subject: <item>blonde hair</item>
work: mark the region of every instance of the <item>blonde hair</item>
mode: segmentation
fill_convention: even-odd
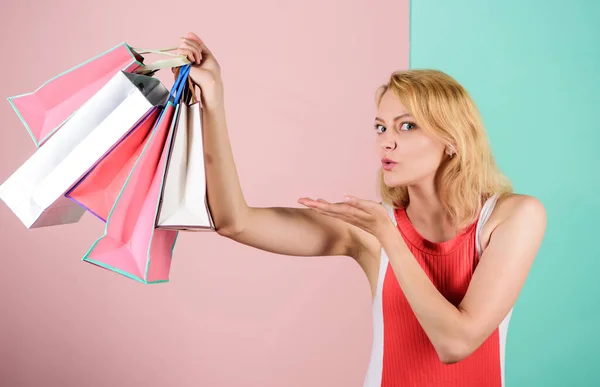
[[[444,160],[437,171],[435,184],[445,211],[453,221],[457,229],[463,229],[476,220],[484,200],[497,193],[501,195],[513,192],[511,182],[500,172],[496,165],[478,109],[467,91],[454,79],[441,71],[424,69],[393,72],[388,82],[378,89],[377,100],[378,106],[385,92],[392,91],[415,120],[418,126],[427,133],[438,138],[448,147],[454,151],[453,157]],[[383,169],[379,175],[379,192],[384,202],[395,207],[407,206],[409,202],[408,190],[406,186],[390,187],[383,182]]]

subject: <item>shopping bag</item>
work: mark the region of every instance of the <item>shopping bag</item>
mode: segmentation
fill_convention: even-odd
[[[125,138],[121,141],[80,180],[71,190],[66,193],[66,197],[70,198],[96,217],[105,222],[134,164],[140,155],[150,137],[151,131],[155,126],[162,108],[156,107],[127,134]]]
[[[178,232],[174,230],[157,230],[155,225],[160,189],[163,178],[167,154],[167,145],[170,141],[175,123],[174,119],[180,106],[179,101],[182,81],[186,80],[189,66],[182,70],[173,87],[169,99],[139,157],[136,161],[108,216],[104,233],[92,246],[83,258],[83,260],[146,284],[168,282],[172,255]]]
[[[160,68],[175,67],[189,62],[185,57],[170,53],[176,48],[170,48],[159,50],[134,49],[125,43],[122,43],[50,79],[33,92],[10,97],[8,100],[35,143],[38,147],[45,143],[76,111],[116,75],[121,71],[151,75]],[[145,59],[143,55],[151,53],[166,55],[172,57],[166,60],[160,60],[150,64],[143,64]]]
[[[72,199],[89,212],[105,222],[112,207],[135,162],[138,158],[149,138],[151,129],[153,128],[160,113],[158,108],[144,120],[141,122],[103,159],[65,195]],[[174,70],[178,75],[179,67]]]
[[[156,227],[160,229],[171,229],[185,231],[216,231],[208,204],[202,131],[202,108],[195,92],[195,85],[188,83],[185,96],[180,106],[179,113],[172,138],[167,151],[167,160],[164,183],[161,187],[160,200]]]
[[[0,197],[28,228],[32,228],[77,222],[83,213],[80,206],[63,195],[75,184],[125,136],[136,124],[152,111],[153,107],[164,106],[169,97],[169,92],[158,79],[148,76],[129,73],[121,71],[84,104],[44,145],[36,149],[35,153],[0,186]]]

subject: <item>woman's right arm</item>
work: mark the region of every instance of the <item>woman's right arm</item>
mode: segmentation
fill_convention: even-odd
[[[203,107],[203,134],[208,202],[216,229],[219,234],[243,244],[274,253],[295,256],[323,256],[342,255],[357,257],[362,238],[369,238],[364,231],[340,220],[322,215],[308,208],[277,207],[257,208],[248,206],[243,195],[234,161],[227,127],[220,67],[211,52],[197,36],[190,33],[180,44],[180,53],[184,54],[195,63],[190,72],[190,78],[201,88],[201,99]]]
[[[224,107],[221,105],[203,110],[203,124],[208,198],[210,209],[217,231],[221,235],[241,243],[263,250],[279,254],[298,256],[321,256],[342,255],[353,256],[354,232],[351,225],[337,219],[325,216],[306,208],[270,207],[264,208],[248,207],[242,192],[229,140]]]

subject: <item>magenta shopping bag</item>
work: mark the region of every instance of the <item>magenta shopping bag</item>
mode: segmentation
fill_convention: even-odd
[[[174,48],[154,50],[135,49],[124,43],[122,43],[50,79],[33,92],[15,96],[9,97],[8,100],[38,147],[45,143],[74,113],[120,71],[141,73],[149,75],[159,69],[173,67],[189,63],[187,58],[170,53]],[[153,53],[170,56],[170,59],[160,60],[150,64],[145,64],[143,54]]]

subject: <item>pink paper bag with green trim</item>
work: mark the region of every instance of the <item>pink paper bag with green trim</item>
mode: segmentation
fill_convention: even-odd
[[[65,196],[71,199],[93,215],[105,222],[136,161],[137,161],[150,138],[153,130],[158,121],[159,114],[163,111],[163,107],[156,107],[114,147],[108,155],[97,163],[93,169],[86,174]]]
[[[173,48],[155,50],[135,49],[124,43],[122,43],[48,80],[33,92],[9,97],[8,100],[30,135],[36,146],[42,145],[87,101],[120,71],[132,72],[149,75],[160,69],[180,66],[190,62],[185,57],[169,53]],[[153,53],[171,56],[170,59],[160,60],[150,64],[144,64],[145,59],[143,54]]]
[[[83,258],[83,260],[136,280],[145,284],[167,282],[169,277],[172,254],[178,231],[157,229],[155,227],[159,204],[161,188],[164,182],[168,153],[168,144],[170,143],[177,120],[180,105],[179,100],[185,85],[189,71],[189,65],[179,75],[166,105],[134,165],[107,218],[104,235],[97,240]]]

